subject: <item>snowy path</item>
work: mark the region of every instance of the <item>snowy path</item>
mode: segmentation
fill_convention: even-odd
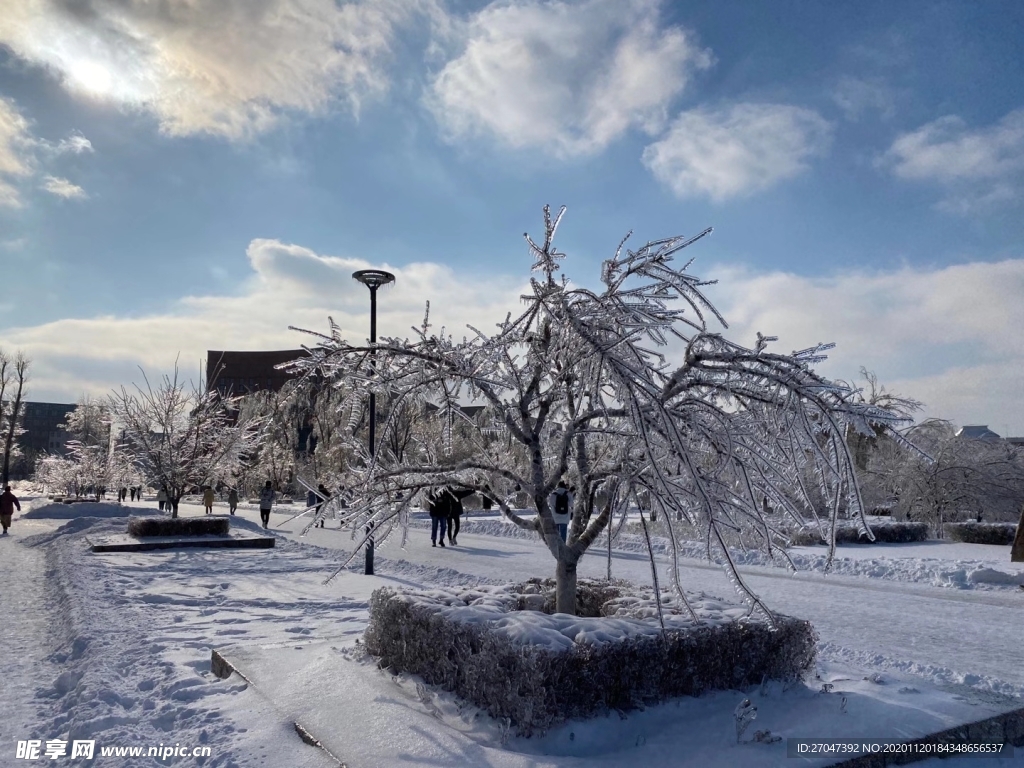
[[[881,670],[891,669],[916,674],[944,683],[966,683],[1013,695],[1024,696],[1024,668],[1020,663],[1019,639],[1024,635],[1024,592],[959,590],[865,578],[804,573],[795,574],[764,567],[742,567],[741,571],[751,586],[773,610],[811,620],[820,634],[823,658],[851,662],[862,668]],[[378,549],[378,560],[392,558],[430,567],[448,567],[476,576],[501,581],[553,575],[553,559],[539,541],[460,533],[458,548],[430,548],[428,531],[414,529],[404,551],[392,544]],[[684,588],[730,598],[733,589],[718,566],[688,559],[681,571]],[[651,583],[649,557],[638,553],[613,551],[613,575],[642,583]],[[301,530],[301,520],[286,525],[290,537],[326,547],[351,550],[349,533],[330,529],[314,529],[301,539],[294,532]],[[579,575],[603,579],[606,572],[605,552],[598,547],[584,556]],[[667,562],[659,561],[660,577],[667,584]],[[387,574],[389,565],[381,561],[376,573]]]
[[[289,722],[262,695],[236,678],[216,680],[209,671],[210,651],[236,643],[286,645],[326,639],[343,646],[353,643],[366,626],[368,594],[377,586],[453,586],[505,582],[552,574],[553,560],[538,540],[461,533],[458,548],[431,548],[426,530],[412,529],[406,551],[390,544],[378,550],[377,577],[362,576],[361,560],[327,586],[322,582],[353,544],[347,531],[315,530],[301,540],[295,533],[301,520],[281,528],[290,513],[274,514],[273,532],[285,535],[274,549],[261,551],[193,550],[113,554],[91,554],[81,534],[123,531],[124,520],[15,519],[15,536],[0,541],[0,638],[5,655],[0,697],[0,766],[12,763],[14,741],[88,736],[101,745],[201,744],[211,747],[211,757],[182,761],[208,768],[276,767],[325,768],[324,755],[300,743]],[[1024,690],[1024,676],[1017,665],[1023,595],[1012,589],[958,590],[874,578],[789,574],[768,568],[744,567],[749,583],[777,610],[811,619],[821,633],[823,657],[849,667],[908,673],[939,681],[1016,694]],[[718,566],[687,560],[682,577],[688,589],[729,597],[731,588]],[[645,554],[618,550],[614,555],[614,575],[649,584],[651,567]],[[582,562],[582,575],[604,577],[604,552],[596,549]],[[96,765],[152,766],[168,764],[152,758],[103,758]],[[254,528],[255,511],[243,509],[236,526]],[[202,508],[183,506],[182,513],[202,515]],[[108,504],[111,515],[129,511]]]
[[[52,682],[59,672],[48,659],[54,644],[60,635],[58,610],[47,577],[45,550],[24,545],[25,537],[48,531],[52,526],[35,521],[19,520],[8,537],[0,537],[0,650],[3,655],[3,698],[8,704],[0,723],[0,743],[8,743],[17,738],[40,738],[39,726],[48,715],[46,703],[37,698],[37,690]]]

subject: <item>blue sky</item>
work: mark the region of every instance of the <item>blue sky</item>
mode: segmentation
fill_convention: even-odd
[[[354,339],[366,335],[366,291],[348,278],[353,269],[387,264],[400,279],[381,301],[381,331],[404,335],[430,299],[435,321],[454,330],[513,310],[530,265],[521,233],[538,231],[542,205],[569,206],[559,239],[573,281],[593,285],[601,263],[630,229],[636,242],[715,227],[714,235],[693,248],[695,274],[721,279],[708,293],[726,316],[734,339],[751,344],[756,331],[777,335],[783,352],[825,340],[838,342],[825,373],[850,379],[865,365],[893,390],[925,400],[929,414],[1024,435],[1024,55],[1024,7],[1017,2],[677,3],[631,0],[540,2],[261,0],[0,0],[0,260],[6,290],[0,300],[0,347],[25,350],[33,359],[33,399],[73,401],[172,367],[177,356],[190,376],[208,348],[287,348],[303,341],[287,325],[323,328],[330,313]]]

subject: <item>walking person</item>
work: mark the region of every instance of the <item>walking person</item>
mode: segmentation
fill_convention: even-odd
[[[135,500],[135,495],[136,491],[134,486],[133,486],[129,488],[130,495],[130,499],[133,503]]]
[[[230,488],[228,496],[228,500],[230,515],[235,515],[236,510],[238,505],[238,493],[236,488]]]
[[[212,508],[214,501],[214,492],[211,486],[206,486],[203,493],[203,503],[207,514],[212,514]]]
[[[119,494],[119,499],[122,505],[127,498],[128,492],[127,487],[121,487]]]
[[[457,545],[457,536],[461,527],[460,519],[464,511],[462,500],[475,492],[471,490],[457,490],[450,486],[445,491],[450,497],[447,504],[448,512],[448,533],[449,543],[453,545]]]
[[[319,515],[322,506],[326,502],[330,495],[323,483],[318,484],[317,492],[317,496],[319,500],[316,505],[316,514]],[[325,526],[325,517],[319,519],[319,527],[324,528]]]
[[[447,507],[450,496],[442,489],[429,492],[426,496],[429,514],[431,518],[431,535],[432,547],[436,547],[438,539],[438,530],[440,530],[440,547],[445,547],[445,537],[448,515]]]
[[[6,485],[4,492],[0,496],[0,525],[3,529],[0,535],[7,536],[8,530],[12,524],[13,512],[16,507],[20,513],[20,503],[13,493],[10,485]]]
[[[259,503],[260,507],[260,514],[264,529],[269,528],[269,523],[270,515],[273,503],[276,497],[275,491],[273,489],[271,480],[267,480],[264,487],[261,492]]]
[[[160,512],[163,511],[168,504],[168,500],[167,493],[162,486],[157,493],[157,499]]]
[[[562,541],[567,542],[568,525],[571,518],[573,495],[564,480],[560,480],[556,488],[549,497],[549,504],[551,508],[552,517]]]

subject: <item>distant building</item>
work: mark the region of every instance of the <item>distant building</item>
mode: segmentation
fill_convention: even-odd
[[[266,351],[208,351],[207,364],[207,389],[215,389],[225,395],[229,393],[239,395],[257,391],[279,391],[287,381],[296,378],[294,374],[275,369],[276,365],[306,356],[306,350],[292,350]]]
[[[45,452],[62,454],[66,453],[65,444],[69,437],[62,427],[67,415],[75,410],[76,404],[32,402],[24,402],[24,419],[22,425],[26,432],[17,440],[26,453],[30,451],[37,453]]]
[[[1024,448],[1024,437],[1007,437],[1006,441],[1017,448]]]
[[[45,454],[67,454],[66,443],[70,436],[62,428],[68,414],[75,410],[76,405],[72,404],[33,402],[26,401],[23,405],[23,414],[22,426],[26,431],[16,439],[22,451],[22,455],[12,461],[11,474],[12,479],[23,479],[29,476],[33,470],[38,456]]]
[[[1001,439],[1000,435],[989,429],[987,425],[962,426],[955,434],[956,437],[993,442]]]

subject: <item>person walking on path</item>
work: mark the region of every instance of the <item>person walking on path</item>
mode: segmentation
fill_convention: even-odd
[[[549,502],[554,523],[563,542],[567,542],[567,533],[572,511],[573,495],[564,480],[560,480],[556,488],[549,497]]]
[[[428,492],[427,498],[428,508],[431,519],[431,535],[432,547],[437,547],[438,531],[440,528],[440,547],[445,547],[445,537],[448,515],[448,500],[452,497],[443,489]]]
[[[270,516],[273,503],[276,497],[275,491],[273,490],[271,481],[267,480],[264,487],[261,492],[259,504],[260,506],[260,514],[264,529],[268,529]]]
[[[133,486],[129,488],[130,495],[130,499],[133,503],[135,500],[135,495],[136,491],[134,486]]]
[[[128,492],[127,487],[121,487],[119,494],[119,499],[122,505],[127,498]]]
[[[214,492],[211,486],[206,486],[203,493],[203,503],[207,514],[212,514],[212,508],[214,501]]]
[[[318,499],[316,506],[316,510],[315,514],[318,516],[323,505],[329,497],[329,493],[323,483],[319,483],[318,486],[316,495]],[[325,518],[320,518],[319,523],[319,527],[324,528],[325,526]]]
[[[235,515],[238,503],[238,494],[237,489],[231,488],[228,495],[228,500],[230,515]]]
[[[166,491],[161,487],[158,491],[157,496],[157,500],[160,511],[164,511],[165,508],[168,504],[168,500]]]
[[[448,531],[449,543],[453,545],[457,545],[457,536],[461,527],[460,519],[464,511],[462,500],[475,492],[471,490],[457,490],[450,486],[445,491],[450,497],[447,505],[448,511]]]
[[[2,535],[8,535],[8,529],[11,528],[14,509],[17,508],[20,512],[20,502],[12,492],[10,485],[6,485],[4,492],[0,496],[0,525],[2,525]]]

